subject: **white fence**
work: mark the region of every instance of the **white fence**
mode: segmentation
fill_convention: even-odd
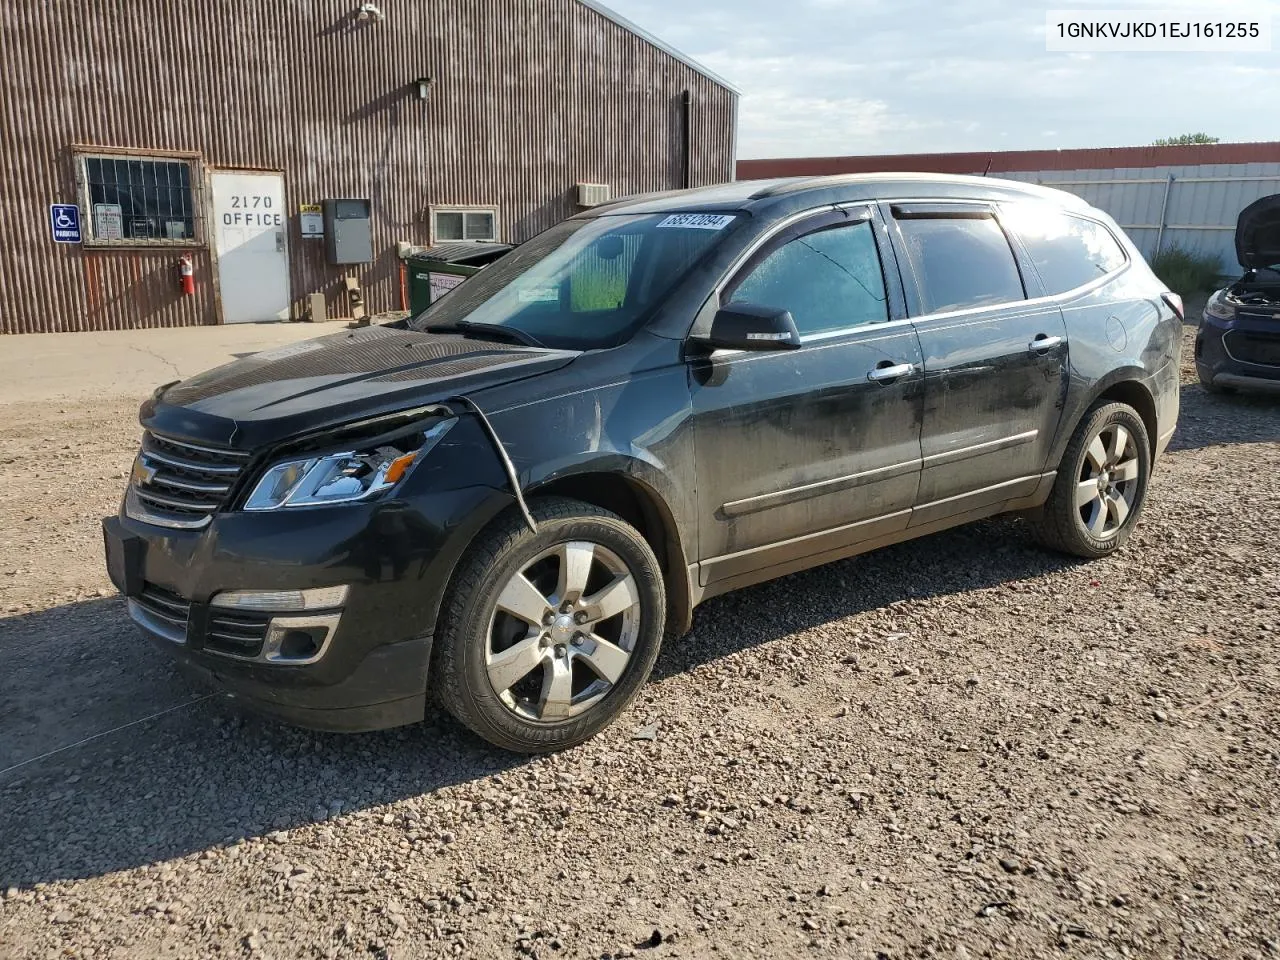
[[[1224,275],[1237,275],[1240,271],[1234,247],[1234,232],[1239,211],[1258,198],[1280,192],[1280,163],[1254,163],[1136,168],[994,173],[998,177],[1039,183],[1072,192],[1114,217],[1148,259],[1158,252],[1176,246],[1194,252],[1218,255]]]

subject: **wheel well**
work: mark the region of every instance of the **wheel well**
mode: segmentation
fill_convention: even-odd
[[[661,499],[647,487],[618,474],[598,473],[571,476],[551,481],[526,492],[528,498],[546,495],[562,496],[583,501],[615,513],[638,530],[653,550],[661,565],[668,602],[668,631],[674,635],[684,634],[691,628],[692,609],[686,560],[674,519]]]
[[[1146,387],[1138,381],[1130,380],[1116,383],[1102,392],[1095,402],[1119,402],[1127,404],[1136,410],[1142,420],[1147,432],[1152,455],[1154,455],[1158,436],[1158,423],[1154,398]]]

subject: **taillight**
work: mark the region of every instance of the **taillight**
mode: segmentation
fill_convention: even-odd
[[[1162,298],[1170,307],[1175,313],[1180,321],[1185,319],[1185,314],[1183,300],[1178,294],[1168,291],[1162,293]]]

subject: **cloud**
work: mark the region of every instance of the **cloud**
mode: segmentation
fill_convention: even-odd
[[[742,157],[1031,148],[1130,144],[1191,130],[1204,130],[1225,139],[1267,139],[1273,136],[1272,118],[1258,102],[1259,91],[1280,88],[1280,66],[1275,55],[1049,53],[1044,49],[1044,9],[1018,0],[977,0],[943,5],[931,0],[713,0],[606,0],[611,6],[741,87],[739,150]],[[1164,7],[1190,4],[1192,0],[1127,0],[1122,6]],[[1073,0],[1073,6],[1115,7],[1114,0]],[[1270,0],[1268,7],[1280,14],[1280,0]]]

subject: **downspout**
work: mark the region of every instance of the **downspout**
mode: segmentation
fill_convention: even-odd
[[[692,188],[692,155],[693,151],[692,136],[692,91],[686,88],[683,93],[684,146],[684,189]]]

